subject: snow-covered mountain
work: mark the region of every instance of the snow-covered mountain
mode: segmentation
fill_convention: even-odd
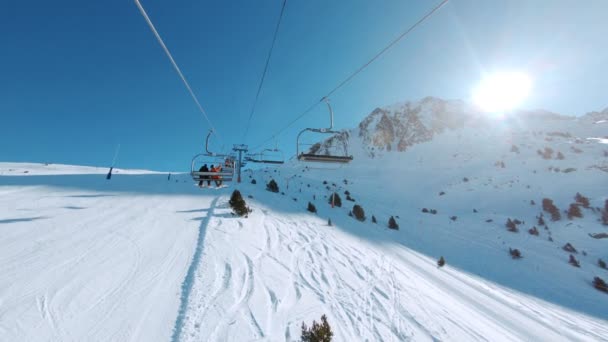
[[[198,189],[188,175],[119,170],[108,182],[102,169],[55,165],[0,163],[0,340],[14,341],[83,340],[158,341],[299,340],[302,321],[309,324],[325,313],[338,341],[543,340],[547,341],[608,340],[608,295],[592,287],[595,276],[608,281],[608,270],[599,267],[598,260],[608,261],[608,227],[602,222],[608,197],[608,141],[600,113],[578,118],[540,111],[523,112],[504,118],[485,117],[463,102],[428,98],[415,103],[406,103],[374,110],[359,126],[317,146],[320,153],[347,141],[355,161],[342,167],[292,161],[284,166],[244,171],[244,183],[218,189]],[[231,216],[228,201],[234,188],[239,189],[253,211],[247,219]],[[542,203],[549,198],[561,217],[554,220]],[[335,192],[342,197],[342,206],[331,207],[328,198]],[[360,221],[350,215],[356,204],[364,210],[365,218]],[[271,178],[279,184],[279,193],[265,191]],[[398,231],[386,227],[391,216],[400,225]],[[571,206],[577,207],[582,217],[567,217]],[[519,249],[522,259],[512,259],[511,249]],[[437,268],[438,257],[443,256],[447,265]],[[316,207],[316,214],[306,210],[309,202]],[[570,254],[580,265],[569,264]]]
[[[593,130],[588,124],[595,124],[608,123],[608,108],[601,112],[592,112],[578,118],[559,114],[543,110],[521,110],[502,118],[482,113],[476,107],[461,100],[448,100],[432,97],[427,97],[419,101],[399,103],[384,107],[375,109],[360,122],[357,128],[344,131],[312,146],[310,153],[329,154],[344,154],[348,149],[344,147],[353,138],[359,137],[360,142],[357,146],[366,151],[369,156],[373,156],[377,153],[394,151],[403,152],[414,145],[430,141],[435,136],[444,132],[467,128],[479,130],[494,130],[499,122],[504,127],[509,126],[513,129],[518,128],[537,131],[566,130]]]

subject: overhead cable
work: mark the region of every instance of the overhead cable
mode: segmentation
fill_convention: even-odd
[[[244,135],[244,139],[246,139],[251,123],[252,119],[258,100],[265,78],[276,40],[282,19],[286,4],[287,0],[283,0],[283,1],[278,21],[276,25],[273,37],[272,42],[265,64],[261,78],[257,90],[254,102],[253,103],[247,123]]]
[[[301,113],[276,133],[253,149],[254,150],[271,140],[274,139],[300,119],[312,111],[316,106],[352,80],[356,76],[374,62],[381,56],[389,50],[421,24],[433,15],[437,11],[446,4],[450,0],[443,0],[434,7],[421,18],[383,48],[370,59],[362,65],[342,81],[318,101],[313,104]]]
[[[195,103],[197,107],[202,114],[213,131],[217,132],[208,116],[191,87],[173,57],[166,45],[153,24],[139,0],[134,0],[142,15],[146,21],[171,63],[183,82]]]

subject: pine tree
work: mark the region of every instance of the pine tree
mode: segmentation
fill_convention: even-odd
[[[366,218],[365,215],[363,208],[359,205],[355,204],[353,207],[352,212],[355,218],[360,221],[365,221]]]
[[[437,262],[438,267],[443,267],[445,264],[445,260],[443,256],[441,256]]]
[[[308,202],[307,210],[310,212],[315,213],[317,212],[317,210],[315,206],[315,205],[310,202]]]
[[[521,258],[521,252],[517,249],[513,249],[509,248],[509,252],[510,254],[513,259],[517,259]]]
[[[569,257],[569,262],[572,266],[579,267],[580,267],[580,263],[571,253]]]
[[[377,223],[377,221],[374,215],[373,214],[371,219],[372,223]]]
[[[305,323],[302,323],[301,338],[301,342],[331,342],[333,335],[333,333],[325,315],[322,315],[320,324],[313,320],[312,327],[307,327]]]
[[[329,196],[329,198],[328,203],[331,205],[333,201],[333,205],[337,207],[341,207],[342,205],[341,199],[339,195],[340,194],[334,193],[333,194]]]
[[[279,192],[279,188],[278,185],[274,179],[271,179],[269,183],[267,185],[266,189],[271,192],[277,193]]]
[[[595,277],[593,283],[594,287],[599,290],[604,292],[608,292],[608,284],[602,279],[598,277]]]
[[[229,201],[229,205],[233,210],[236,215],[241,216],[245,216],[252,211],[251,210],[248,206],[247,208],[247,206],[245,201],[242,197],[241,193],[237,190],[234,190]]]
[[[399,228],[399,226],[393,216],[392,215],[389,219],[388,224],[388,228],[398,230]]]

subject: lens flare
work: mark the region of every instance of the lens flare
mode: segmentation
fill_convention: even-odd
[[[529,76],[522,72],[496,72],[484,77],[473,91],[473,101],[482,111],[490,113],[502,113],[510,111],[517,108],[524,101],[531,91],[532,86],[532,82]]]

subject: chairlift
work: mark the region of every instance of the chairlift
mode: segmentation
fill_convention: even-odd
[[[273,164],[284,164],[284,153],[280,149],[276,148],[273,149],[267,148],[258,153],[252,154],[248,154],[245,158],[246,161],[254,163]]]
[[[210,130],[206,138],[205,147],[206,152],[195,155],[192,159],[191,166],[191,171],[190,173],[192,178],[195,182],[208,181],[206,180],[215,181],[230,182],[234,178],[236,159],[234,156],[225,154],[218,154],[214,153],[209,150],[209,138],[214,131]],[[218,167],[219,166],[221,171],[211,171],[212,167]],[[210,171],[201,171],[201,170],[205,164]]]
[[[296,154],[298,160],[306,162],[336,163],[345,164],[350,162],[353,160],[353,156],[348,154],[346,141],[343,142],[343,154],[333,154],[327,148],[325,154],[321,154],[315,153],[321,148],[320,144],[316,144],[309,148],[309,153],[300,152],[300,148],[306,144],[300,143],[301,134],[307,131],[316,133],[327,134],[340,134],[341,132],[333,130],[333,111],[328,99],[324,98],[329,110],[330,122],[329,128],[306,128],[301,131],[300,132],[297,137]]]

